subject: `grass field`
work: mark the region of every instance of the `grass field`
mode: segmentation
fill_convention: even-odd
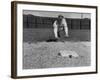
[[[45,29],[41,28],[37,28],[33,29],[29,28],[30,29],[24,29],[23,34],[23,38],[24,42],[29,42],[40,41],[44,41],[50,39],[54,39],[55,37],[54,38],[54,33],[52,28],[48,29],[47,27],[47,29],[43,28]],[[90,34],[90,30],[69,30],[69,38],[66,40],[69,41],[67,40],[71,41],[75,41],[73,40],[78,41],[90,41],[90,37],[91,39]]]
[[[83,30],[83,32],[81,31],[75,31],[71,32],[70,30],[70,37],[65,39],[64,38],[64,42],[60,41],[56,42],[47,42],[44,40],[50,39],[52,37],[53,39],[53,36],[50,36],[49,34],[49,38],[47,33],[47,35],[43,33],[43,34],[40,35],[44,35],[45,36],[33,36],[34,35],[36,35],[36,33],[34,34],[30,33],[26,34],[24,37],[24,41],[25,40],[23,44],[23,69],[33,69],[48,68],[65,67],[75,67],[90,66],[91,64],[91,56],[90,52],[91,46],[90,38],[90,34],[89,32],[91,31],[87,31]],[[75,51],[79,56],[78,58],[74,58],[74,57],[71,58],[59,56],[58,54],[60,50],[68,50]],[[33,37],[32,42],[29,41],[27,40],[31,38],[28,38],[26,40],[25,36],[27,35],[29,37]],[[34,38],[35,37],[39,37],[36,43],[34,39],[36,39],[37,39],[37,38]],[[47,30],[45,31],[43,32],[45,32],[49,31]],[[37,35],[39,35],[40,33],[36,32],[38,33]],[[26,30],[24,33],[27,32]],[[41,30],[40,32],[42,32]],[[29,36],[30,34],[31,36]]]

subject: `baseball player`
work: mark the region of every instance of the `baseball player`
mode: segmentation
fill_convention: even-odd
[[[66,37],[70,36],[68,34],[68,28],[67,23],[65,19],[62,15],[58,15],[58,19],[54,21],[53,25],[55,38],[57,39],[61,37],[60,35],[60,31],[64,31],[65,33],[64,37],[65,36]]]

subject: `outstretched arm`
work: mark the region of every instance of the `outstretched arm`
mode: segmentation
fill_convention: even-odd
[[[69,36],[68,33],[68,27],[67,23],[65,19],[63,19],[63,23],[65,32],[65,36],[68,37]]]
[[[56,21],[54,21],[53,25],[55,38],[58,38],[58,33],[57,35],[58,30],[57,27],[58,27],[56,23]]]

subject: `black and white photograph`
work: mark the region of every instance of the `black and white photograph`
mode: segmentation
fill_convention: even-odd
[[[56,75],[56,76],[61,74],[77,74],[96,73],[97,71],[97,49],[96,36],[97,36],[96,32],[97,28],[97,16],[96,12],[97,10],[96,6],[91,6],[71,5],[49,4],[43,3],[45,4],[39,3],[34,3],[28,2],[30,3],[24,2],[15,2],[15,8],[12,9],[17,11],[13,12],[13,16],[16,15],[16,17],[14,17],[13,26],[15,26],[15,27],[11,29],[14,30],[12,38],[13,42],[13,47],[15,47],[15,49],[11,51],[15,53],[12,54],[13,57],[11,58],[15,61],[12,61],[14,68],[12,69],[13,71],[13,76],[16,77],[24,77],[28,76],[32,77]],[[14,2],[13,5],[14,7]]]
[[[27,10],[23,10],[23,69],[33,69],[38,68],[36,69],[43,68],[48,68],[67,67],[73,67],[90,66],[91,64],[91,30],[90,26],[91,20],[91,14],[89,13],[84,13],[66,12],[59,12],[41,11]]]

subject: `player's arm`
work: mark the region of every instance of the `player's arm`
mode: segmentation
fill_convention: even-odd
[[[65,32],[65,36],[68,37],[69,36],[68,33],[68,27],[67,23],[65,19],[63,19],[62,24],[63,22]]]
[[[59,38],[58,37],[57,30],[58,32],[57,25],[57,21],[54,21],[53,25],[55,38]]]

